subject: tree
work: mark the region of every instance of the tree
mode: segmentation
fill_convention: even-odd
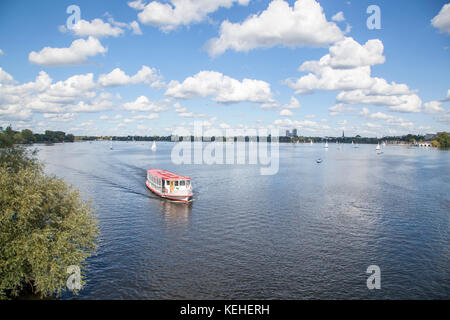
[[[22,147],[11,147],[0,150],[0,298],[9,298],[19,296],[25,289],[31,289],[33,293],[38,294],[42,297],[54,294],[59,295],[65,290],[68,276],[67,268],[72,265],[78,266],[82,273],[82,286],[84,283],[85,261],[95,251],[98,234],[97,222],[92,215],[92,209],[89,203],[82,201],[80,193],[62,180],[52,176],[45,175],[43,171],[43,165],[36,159],[35,154]]]
[[[436,140],[438,143],[439,148],[443,149],[447,149],[450,148],[450,135],[446,132],[442,132],[436,139]]]
[[[13,138],[9,136],[5,133],[0,133],[0,148],[2,148],[11,147],[14,143],[14,142]]]
[[[9,125],[2,134],[1,132],[0,135],[0,148],[3,148],[12,147],[14,143],[14,132],[13,132],[11,127]]]
[[[64,141],[67,142],[74,142],[75,140],[75,136],[73,134],[69,134],[65,136]]]
[[[31,144],[35,142],[36,142],[36,138],[31,130],[27,129],[23,129],[21,133],[21,136],[23,143],[27,144]]]

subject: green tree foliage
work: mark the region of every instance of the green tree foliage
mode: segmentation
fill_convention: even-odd
[[[79,192],[60,179],[44,174],[42,164],[38,162],[34,154],[21,147],[0,148],[0,298],[7,298],[16,297],[26,290],[31,288],[32,292],[41,296],[58,295],[66,290],[66,282],[68,278],[67,268],[72,265],[80,267],[82,274],[82,286],[86,265],[86,259],[95,252],[98,233],[97,222],[92,214],[92,209],[88,203],[82,201]]]
[[[64,141],[67,142],[74,142],[75,140],[75,136],[73,134],[69,134],[65,136]]]
[[[31,130],[27,129],[24,129],[20,134],[23,141],[23,143],[30,144],[36,142],[36,138]]]
[[[450,147],[450,136],[447,132],[443,132],[433,141],[434,143],[432,144],[442,149],[449,149]],[[435,143],[436,142],[438,143]]]
[[[13,139],[5,133],[0,133],[0,148],[2,148],[11,147],[14,143]]]
[[[44,143],[74,142],[76,137],[72,134],[65,135],[65,132],[60,131],[56,131],[46,130],[44,134],[34,134],[31,130],[27,129],[22,130],[21,132],[15,131],[9,126],[3,133],[0,133],[0,148],[11,146],[14,144],[23,144]]]

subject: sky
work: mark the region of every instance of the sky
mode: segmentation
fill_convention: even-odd
[[[196,0],[115,1],[107,0],[85,1],[76,0],[42,1],[2,0],[0,4],[0,126],[12,125],[14,129],[30,128],[35,132],[59,130],[78,135],[170,135],[180,128],[191,130],[194,123],[201,123],[204,128],[225,129],[231,128],[258,129],[266,128],[297,129],[299,135],[313,136],[355,136],[381,137],[411,133],[422,134],[450,130],[450,2],[434,0],[400,1],[280,0]]]

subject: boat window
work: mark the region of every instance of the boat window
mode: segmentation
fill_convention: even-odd
[[[189,186],[190,185],[190,181],[188,179],[186,182],[186,186]]]
[[[170,181],[169,180],[165,181],[167,182],[167,186],[170,186]]]
[[[180,181],[180,186],[185,186],[185,181],[183,180]]]
[[[178,186],[178,181],[175,181],[175,186]]]

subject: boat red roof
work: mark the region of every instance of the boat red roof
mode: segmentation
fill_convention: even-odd
[[[167,180],[190,180],[190,177],[182,176],[165,170],[159,169],[149,169],[147,170],[150,175],[154,176]]]

